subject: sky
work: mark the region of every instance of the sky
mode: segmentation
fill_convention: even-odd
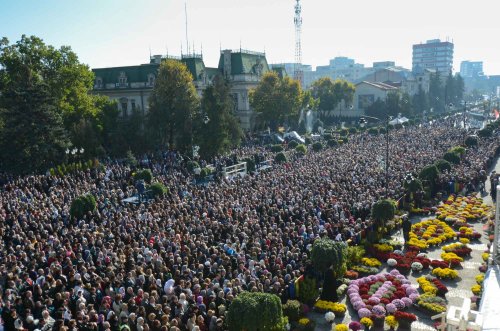
[[[188,38],[190,49],[203,54],[206,66],[217,67],[220,49],[244,49],[265,52],[269,63],[294,62],[295,32],[293,22],[295,0],[32,0],[0,0],[0,37],[6,37],[12,42],[19,40],[22,34],[35,35],[54,46],[69,45],[78,54],[80,61],[94,68],[142,64],[149,62],[149,53],[177,55],[186,51],[185,3],[187,8]],[[455,45],[454,70],[459,71],[462,60],[483,61],[485,75],[500,74],[500,26],[498,16],[500,0],[419,0],[415,1],[395,0],[360,0],[354,1],[302,0],[302,62],[313,66],[326,65],[334,56],[347,56],[370,67],[374,61],[395,61],[396,65],[411,68],[412,45],[436,38],[453,41]]]

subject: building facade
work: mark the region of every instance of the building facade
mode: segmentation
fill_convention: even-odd
[[[477,77],[482,76],[484,75],[483,70],[483,62],[481,61],[463,61],[461,62],[460,71],[460,75],[464,78],[473,78]]]
[[[239,50],[221,50],[218,67],[206,67],[201,54],[183,55],[179,57],[155,55],[150,58],[150,63],[133,66],[102,68],[93,69],[95,79],[93,93],[107,96],[118,103],[121,115],[127,117],[134,111],[139,111],[145,116],[149,109],[149,97],[153,89],[158,70],[161,62],[167,59],[171,59],[183,62],[192,75],[194,84],[200,97],[203,90],[209,85],[216,76],[223,76],[231,82],[231,94],[233,98],[235,114],[240,121],[243,130],[252,130],[255,124],[256,113],[251,109],[248,96],[250,90],[257,86],[263,74],[270,70],[264,53],[260,53],[241,49]]]
[[[412,71],[417,74],[424,72],[424,70],[429,69],[435,70],[441,74],[447,76],[453,69],[453,64],[454,44],[448,41],[442,42],[438,39],[432,39],[434,40],[429,40],[424,44],[417,44],[413,45]]]

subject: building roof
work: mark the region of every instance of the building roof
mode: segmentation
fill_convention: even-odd
[[[231,51],[231,75],[248,74],[256,74],[260,71],[262,74],[270,70],[264,53],[260,53],[243,50],[237,51]],[[219,70],[223,71],[224,67],[224,51],[222,51],[219,61]]]
[[[123,72],[127,78],[127,82],[148,82],[148,75],[153,74],[156,76],[159,66],[160,65],[155,63],[153,64],[145,64],[133,66],[114,67],[106,68],[96,68],[92,70],[97,78],[101,78],[103,86],[110,83],[118,83],[120,75]]]
[[[398,88],[391,85],[379,82],[373,82],[363,81],[361,82],[356,84],[356,86],[363,84],[365,84],[384,90],[397,90]]]

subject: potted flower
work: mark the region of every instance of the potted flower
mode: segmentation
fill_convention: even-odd
[[[364,326],[365,330],[369,330],[373,325],[373,322],[371,318],[367,317],[364,317],[360,319],[360,324],[362,324]]]
[[[399,328],[403,330],[410,330],[411,328],[411,323],[415,321],[416,321],[417,318],[415,314],[405,312],[397,311],[394,315],[399,325]]]
[[[422,263],[418,262],[413,262],[411,265],[411,270],[412,268],[413,272],[418,272],[422,271],[423,267]]]
[[[327,322],[331,324],[332,324],[335,318],[335,314],[334,313],[329,311],[330,312],[325,313],[325,317],[324,317]]]
[[[397,263],[396,259],[392,258],[390,258],[387,260],[387,264],[391,267],[395,267],[397,264]]]
[[[345,324],[342,323],[340,324],[335,325],[334,330],[335,331],[348,331],[348,326]]]
[[[392,315],[390,315],[385,318],[385,322],[389,327],[392,331],[393,330],[398,326],[398,322],[394,316]]]
[[[349,323],[349,329],[353,331],[359,331],[361,329],[362,325],[360,322],[356,321],[353,321]]]

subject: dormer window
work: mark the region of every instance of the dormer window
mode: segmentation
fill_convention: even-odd
[[[119,76],[118,83],[119,81],[119,85],[123,87],[127,85],[127,78],[124,72],[121,72]]]
[[[98,77],[97,76],[95,83],[95,88],[102,88],[102,78]]]
[[[153,74],[149,74],[148,77],[148,85],[150,86],[154,86],[155,80],[155,76]]]

